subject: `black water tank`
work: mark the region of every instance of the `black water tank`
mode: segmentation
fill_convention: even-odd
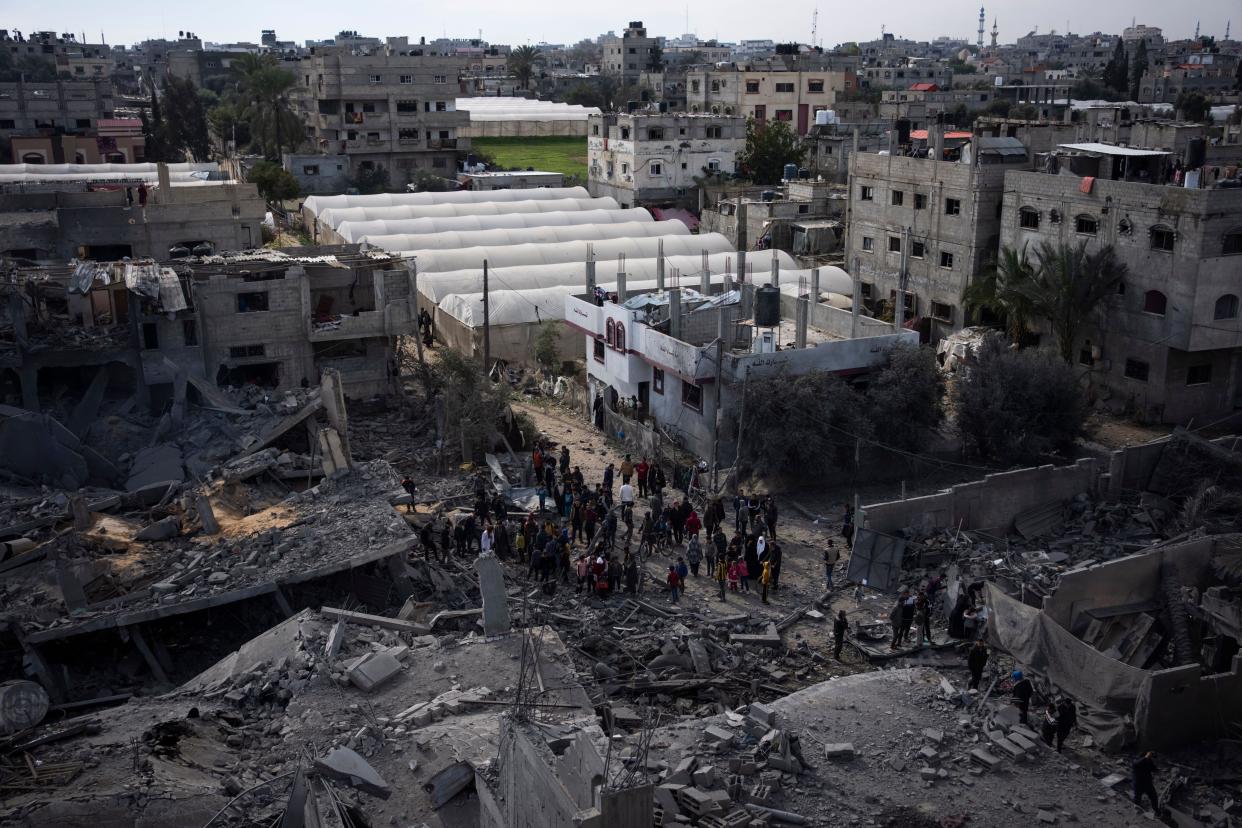
[[[911,140],[911,122],[907,119],[897,119],[896,126],[898,137],[898,145],[904,145],[909,144]]]
[[[780,290],[770,284],[766,284],[755,291],[754,323],[756,327],[774,327],[779,326],[781,318],[780,309]]]
[[[1206,143],[1205,138],[1192,138],[1188,143],[1186,155],[1186,169],[1198,169],[1204,166],[1206,155]]]

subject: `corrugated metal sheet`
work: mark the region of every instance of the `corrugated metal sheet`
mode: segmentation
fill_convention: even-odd
[[[161,268],[158,280],[160,308],[166,312],[174,312],[187,309],[188,305],[177,273],[170,268]]]

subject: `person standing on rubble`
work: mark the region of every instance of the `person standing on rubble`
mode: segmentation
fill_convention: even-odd
[[[983,671],[989,659],[989,652],[983,640],[977,640],[968,652],[967,664],[971,677],[968,687],[973,690],[978,690],[982,677]]]
[[[502,518],[497,524],[495,528],[494,552],[500,558],[507,558],[511,551],[511,534],[508,521]]]
[[[611,491],[613,486],[615,473],[614,470],[614,466],[612,463],[608,463],[603,473],[602,480],[602,488],[607,491]]]
[[[782,564],[783,552],[781,546],[776,543],[771,543],[768,555],[771,566],[772,586],[773,591],[779,590],[780,576]]]
[[[1029,721],[1028,717],[1030,706],[1034,693],[1033,683],[1020,670],[1016,670],[1010,675],[1014,682],[1011,693],[1014,703],[1020,713],[1020,723],[1029,728]]]
[[[757,537],[751,536],[745,540],[743,556],[743,565],[741,575],[744,591],[750,592],[750,578],[757,578],[760,573],[760,563],[758,555]]]
[[[619,559],[610,554],[607,560],[609,587],[610,593],[621,590],[624,574],[623,567]]]
[[[1159,814],[1160,812],[1157,792],[1154,781],[1154,775],[1158,769],[1155,764],[1155,752],[1147,751],[1132,767],[1134,802],[1142,808],[1142,797],[1146,796],[1150,802],[1154,813]]]
[[[847,506],[841,530],[841,534],[845,541],[847,548],[852,548],[852,544],[855,531],[853,510]]]
[[[697,541],[702,525],[700,518],[696,510],[690,507],[689,512],[685,519],[685,533],[693,538]],[[687,506],[691,505],[687,502]]]
[[[845,610],[843,609],[838,611],[838,615],[834,621],[833,633],[834,637],[834,652],[833,656],[834,660],[840,661],[843,646],[846,634],[848,630],[848,622]]]
[[[627,555],[627,557],[624,567],[625,591],[630,594],[636,594],[639,581],[639,573],[637,561],[635,557]]]
[[[401,485],[410,498],[407,504],[407,512],[415,512],[415,507],[414,500],[416,492],[416,487],[412,479],[408,475],[404,475],[401,481]]]
[[[696,578],[699,576],[699,569],[703,556],[698,536],[699,535],[695,534],[689,537],[687,545],[686,556],[690,571]]]
[[[889,650],[897,650],[904,642],[910,625],[904,622],[906,601],[909,596],[909,589],[903,587],[893,608],[890,612],[890,621],[893,631],[893,639]]]
[[[464,557],[466,553],[466,518],[460,517],[454,522],[453,529],[453,536],[456,554]]]
[[[713,565],[718,562],[726,559],[726,554],[728,545],[728,541],[722,526],[718,525],[712,537],[714,548],[714,552]]]
[[[675,566],[670,563],[666,579],[669,589],[671,603],[678,603],[678,599],[680,583],[680,577]]]
[[[770,560],[765,560],[762,564],[759,579],[761,587],[761,592],[762,602],[765,604],[769,603],[768,598],[769,588],[772,580],[771,571],[771,564]]]
[[[1075,703],[1066,696],[1062,696],[1057,705],[1056,750],[1061,753],[1065,740],[1076,726],[1077,722],[1077,715]]]
[[[739,489],[733,499],[733,506],[735,514],[735,532],[739,534],[744,533],[743,511],[745,504],[745,495],[743,490]]]
[[[568,585],[570,582],[570,573],[573,568],[570,551],[571,545],[565,541],[563,535],[559,549],[559,566],[562,583]]]
[[[635,470],[634,464],[632,462],[630,454],[625,454],[619,470],[623,484],[629,484],[632,478]]]
[[[717,555],[714,570],[714,577],[718,585],[719,593],[719,600],[722,602],[726,601],[726,585],[729,579],[729,565],[723,555]]]
[[[776,528],[778,513],[778,509],[774,495],[769,495],[766,502],[765,514],[769,536],[774,540],[776,537]]]
[[[554,568],[560,560],[560,543],[558,537],[553,534],[546,541],[540,561],[540,581],[545,584],[550,580],[554,580]]]
[[[633,507],[635,500],[634,486],[628,480],[624,480],[619,490],[619,500],[623,507],[626,506]]]
[[[925,641],[929,646],[934,644],[930,627],[931,619],[931,606],[926,593],[920,592],[916,599],[915,610],[915,616],[918,623],[918,643],[921,647]]]
[[[639,497],[646,497],[648,493],[647,477],[649,473],[650,466],[645,455],[634,468]]]
[[[570,453],[567,445],[562,444],[559,457],[560,474],[563,476],[567,475],[570,469]]]
[[[494,532],[490,524],[485,524],[480,536],[480,554],[485,555],[492,552],[494,544]]]
[[[826,547],[823,553],[823,562],[825,567],[826,583],[827,590],[830,591],[834,588],[833,576],[835,567],[840,556],[839,548],[835,547],[833,540],[829,539]]]

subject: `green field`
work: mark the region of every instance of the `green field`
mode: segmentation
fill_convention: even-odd
[[[532,166],[536,171],[559,172],[566,176],[566,186],[572,183],[585,184],[587,176],[587,143],[585,137],[505,137],[501,138],[472,138],[471,143],[474,149],[492,156],[499,167],[524,169]],[[571,176],[577,176],[577,181],[571,182]]]

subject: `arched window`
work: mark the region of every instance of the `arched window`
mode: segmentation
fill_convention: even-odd
[[[1148,290],[1144,296],[1144,312],[1150,313],[1163,316],[1166,312],[1167,302],[1167,298],[1162,292],[1155,290]]]
[[[614,342],[614,347],[621,352],[625,352],[626,348],[626,339],[625,328],[621,325],[617,325],[615,329]]]
[[[1095,217],[1085,214],[1081,214],[1075,217],[1075,232],[1080,234],[1091,235],[1097,235],[1098,231],[1098,222]]]
[[[616,326],[613,319],[609,318],[606,322],[606,334],[605,338],[608,345],[611,346],[615,346],[615,332]]]
[[[1221,320],[1234,319],[1238,317],[1239,305],[1239,297],[1234,294],[1225,294],[1218,298],[1215,303],[1214,316],[1214,320]]]

